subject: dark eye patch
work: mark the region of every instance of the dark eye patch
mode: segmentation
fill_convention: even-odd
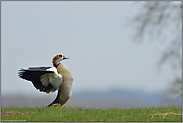
[[[63,55],[59,55],[60,59],[62,56]]]

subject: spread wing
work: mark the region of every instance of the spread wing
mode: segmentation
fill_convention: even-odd
[[[59,89],[63,82],[63,78],[61,74],[58,74],[57,69],[54,67],[31,67],[27,69],[23,69],[19,70],[20,72],[18,73],[20,78],[27,80],[32,82],[35,88],[42,92],[42,91],[48,93],[56,91],[58,89]]]

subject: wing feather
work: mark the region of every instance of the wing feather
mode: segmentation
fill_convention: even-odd
[[[58,74],[57,69],[53,67],[30,67],[27,69],[23,69],[19,70],[20,72],[18,73],[20,78],[22,78],[26,80],[31,81],[36,89],[40,89],[38,90],[41,91],[48,93],[56,91],[61,86],[63,82],[63,78],[61,74]]]
[[[56,74],[55,72],[53,73],[49,73],[45,74],[40,77],[40,80],[43,86],[47,86],[50,82],[51,84],[55,89],[59,89],[60,85],[61,86],[63,82],[63,78],[60,74]]]

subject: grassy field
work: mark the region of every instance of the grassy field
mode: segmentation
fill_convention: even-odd
[[[182,110],[183,109],[172,106],[164,107],[155,107],[149,108],[151,107],[141,108],[133,108],[125,109],[127,108],[121,109],[122,108],[104,109],[85,108],[83,107],[74,107],[65,106],[61,107],[51,107],[31,108],[2,108],[1,111],[1,122],[33,122],[31,121],[38,122],[88,122],[101,122],[99,121],[106,122],[110,122],[114,121],[118,122],[129,121],[133,122],[138,121],[144,122],[159,121],[157,122],[166,121],[170,121],[181,122],[182,120]]]

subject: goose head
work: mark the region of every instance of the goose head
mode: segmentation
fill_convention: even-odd
[[[62,60],[68,59],[70,58],[66,57],[62,54],[57,54],[59,55],[54,56],[52,61],[53,65],[53,66],[57,67],[58,65]]]

